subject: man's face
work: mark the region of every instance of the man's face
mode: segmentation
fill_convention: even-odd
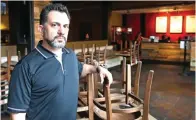
[[[61,48],[65,47],[66,42],[67,40],[69,28],[70,20],[68,18],[67,14],[65,13],[60,12],[56,11],[53,11],[49,12],[48,16],[48,20],[43,26],[42,33],[43,31],[43,39],[46,40],[49,45],[54,48]]]

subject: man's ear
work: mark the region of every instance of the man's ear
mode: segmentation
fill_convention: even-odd
[[[38,31],[42,34],[40,35],[43,35],[44,29],[43,25],[39,25],[38,27]]]

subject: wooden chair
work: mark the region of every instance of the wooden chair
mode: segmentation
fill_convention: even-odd
[[[85,63],[85,64],[89,64],[91,61],[91,56],[94,60],[95,59],[94,52],[95,51],[94,48],[95,45],[93,43],[92,48],[92,50],[90,51],[88,46],[87,45],[87,50],[86,52],[85,44],[82,44],[81,53],[79,53],[77,54],[78,58],[79,61]]]
[[[122,50],[118,53],[120,56],[127,57],[128,58],[129,56],[128,63],[130,63],[132,65],[138,64],[137,63],[139,60],[137,58],[138,53],[136,52],[138,52],[137,49],[138,48],[136,42],[132,43],[130,40],[129,44],[129,48],[127,49]]]
[[[9,55],[9,51],[7,51],[7,68],[2,70],[1,71],[1,95],[0,93],[1,98],[0,102],[1,106],[1,113],[6,112],[8,99],[9,84],[11,73],[11,56]]]
[[[149,104],[150,98],[151,88],[153,77],[154,72],[155,71],[151,70],[149,72],[145,90],[145,94],[144,101],[140,98],[136,96],[130,92],[131,88],[130,86],[127,86],[125,96],[111,96],[110,93],[110,87],[106,87],[106,84],[104,87],[105,97],[101,98],[95,98],[93,102],[94,102],[96,108],[94,111],[97,116],[101,119],[106,120],[146,120],[150,120],[149,113]],[[132,65],[128,65],[129,69],[131,66]],[[127,84],[131,82],[129,81],[127,81]],[[155,118],[150,117],[153,119]],[[130,71],[130,69],[127,70]]]
[[[137,46],[136,42],[135,41],[133,45],[132,43],[131,40],[129,45],[131,46],[129,46],[130,50],[130,64],[133,65],[137,64],[138,61],[137,56],[137,48],[136,50]]]
[[[77,108],[78,118],[77,120],[94,120],[93,106],[94,108],[93,99],[94,95],[93,90],[93,74],[88,74],[86,78],[88,83],[88,88],[87,92],[79,92],[78,102],[78,106],[80,107]]]
[[[84,62],[83,63],[87,64],[91,64],[91,65],[95,63],[93,63],[94,57],[94,50],[95,52],[94,48],[94,44],[93,44],[91,52],[88,53],[90,53],[90,57],[89,54],[87,57],[86,55],[84,47],[83,48],[83,60]],[[87,80],[85,79],[81,79],[80,81],[80,85],[82,89],[82,91],[87,91]]]
[[[99,51],[98,60],[99,64],[101,64],[106,65],[106,61],[107,57],[106,59],[107,55],[107,49],[108,45],[106,43],[105,48],[103,52]]]
[[[134,86],[133,90],[130,92],[132,92],[137,96],[138,96],[139,90],[139,84],[141,71],[142,63],[143,62],[139,61],[138,62],[136,65],[132,66],[128,69],[130,69],[130,72],[127,71],[128,68],[127,67],[126,57],[124,57],[123,60],[122,68],[121,79],[119,80],[114,80],[112,84],[113,85],[117,84],[121,84],[122,87],[120,88],[111,87],[110,92],[111,90],[112,95],[111,93],[112,97],[114,95],[122,95],[126,90],[127,85],[129,85],[131,85],[132,77],[128,75],[132,73],[131,67],[137,67],[136,72],[134,75],[135,75]],[[104,96],[104,94],[103,90],[99,89],[98,88],[99,96],[102,97]],[[129,80],[130,82],[131,83],[127,84],[127,82],[125,81]],[[98,84],[100,84],[99,82]]]
[[[140,46],[141,42],[140,41],[136,41],[134,42],[135,52],[135,59],[138,61],[142,60],[140,58]]]
[[[81,52],[77,54],[78,60],[81,62],[86,63],[86,56],[85,51],[86,53],[85,48],[85,44],[82,44],[81,48]]]
[[[8,80],[9,83],[11,72],[11,71],[13,68],[11,66],[11,57],[9,53],[9,51],[7,51],[7,63],[6,68],[2,68],[1,66],[1,80]]]

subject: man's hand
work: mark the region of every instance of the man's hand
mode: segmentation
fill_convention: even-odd
[[[100,76],[102,85],[104,81],[105,76],[106,77],[107,77],[109,85],[113,82],[113,78],[112,75],[106,68],[99,66],[99,63],[94,60],[92,64],[93,65],[84,64],[83,67],[82,73],[80,77],[82,78],[86,76],[86,75],[90,73],[94,73],[98,72]]]
[[[99,73],[101,80],[102,85],[104,81],[104,79],[106,76],[109,81],[108,80],[109,83],[109,87],[110,85],[113,81],[113,78],[111,73],[106,69],[100,66],[98,66]]]

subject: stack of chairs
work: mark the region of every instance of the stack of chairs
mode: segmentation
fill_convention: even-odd
[[[7,51],[7,65],[6,69],[5,67],[2,68],[1,66],[1,95],[0,93],[1,98],[0,102],[1,106],[1,113],[6,113],[8,99],[9,85],[10,78],[11,74],[11,70],[14,68],[11,68],[11,57],[9,53],[9,51]]]
[[[21,53],[19,50],[16,56],[13,56],[13,60],[12,61],[12,56],[10,54],[9,50],[7,50],[7,59],[6,61],[8,62],[4,63],[1,63],[1,92],[0,97],[1,95],[1,102],[0,100],[1,106],[1,113],[7,113],[6,109],[7,110],[8,95],[9,91],[9,85],[11,74],[12,70],[13,72],[14,67],[17,63],[20,59],[21,61],[22,56],[21,58]],[[27,52],[27,48],[25,48],[25,51],[24,55],[25,55],[29,54]],[[17,57],[17,61],[16,59]]]
[[[98,87],[97,89],[96,82],[100,79],[98,74],[96,73],[95,73],[88,75],[85,79],[81,80],[80,79],[80,84],[82,84],[84,85],[84,89],[80,89],[79,93],[78,102],[78,107],[77,111],[78,115],[78,120],[79,118],[83,120],[85,119],[89,119],[91,120],[95,117],[93,115],[94,113],[93,98],[98,96],[96,91],[97,91]],[[99,46],[98,51],[95,45],[93,45],[91,50],[90,52],[88,46],[87,48],[87,52],[83,52],[85,51],[85,48],[83,44],[82,51],[82,57],[85,64],[98,65],[105,64],[106,51],[107,45],[106,46],[104,50],[105,51],[101,51]],[[80,60],[81,62],[81,59]]]
[[[121,46],[120,50],[121,48],[120,52],[121,54],[125,54],[123,55],[127,57],[129,56],[130,60],[129,58],[129,62],[132,64],[130,65],[133,65],[137,64],[137,61],[140,61],[140,54],[139,56],[140,48],[140,42],[135,41],[135,42],[132,43],[132,41],[129,41],[129,47],[128,48],[128,43],[126,40],[125,42],[125,49],[122,48],[122,44],[121,42]]]
[[[94,44],[93,44],[91,52],[90,53],[89,47],[87,44],[87,48],[86,50],[85,44],[82,44],[81,48],[81,52],[77,54],[78,60],[83,63],[87,64],[91,62],[89,60],[91,59],[91,55],[93,58],[95,56],[92,56],[93,53],[94,55]]]
[[[99,45],[98,50],[95,49],[95,51],[96,61],[100,64],[98,65],[106,66],[106,61],[107,53],[107,49],[108,45],[106,43],[105,48],[102,52]]]
[[[120,81],[114,80],[114,81],[111,86],[114,84],[119,84],[123,87],[119,89],[115,88],[106,87],[106,85],[99,87],[99,85],[101,85],[99,81],[99,76],[96,74],[91,74],[88,80],[85,80],[86,84],[89,87],[83,91],[79,91],[79,106],[77,111],[78,113],[82,111],[88,111],[85,116],[90,118],[86,118],[88,119],[93,119],[92,114],[90,111],[93,111],[95,114],[99,119],[116,120],[124,119],[125,120],[134,120],[132,119],[141,120],[155,120],[149,114],[149,105],[151,89],[154,71],[152,70],[149,71],[148,77],[146,85],[144,100],[142,100],[139,96],[139,83],[142,63],[139,58],[139,50],[138,43],[135,42],[132,46],[132,43],[130,41],[130,64],[127,64],[127,60],[126,57],[123,57],[122,72],[122,78]],[[100,47],[98,47],[98,51],[96,45],[90,52],[88,48],[86,53],[85,48],[83,44],[81,57],[86,64],[94,64],[94,60],[96,60],[98,65],[106,64],[107,48],[107,44],[105,50],[101,52]],[[132,71],[131,70],[133,66],[137,66],[137,69],[135,75],[134,87],[132,89],[131,84],[131,75]],[[93,99],[93,101],[94,105],[91,104]],[[89,59],[91,60],[86,60]]]
[[[131,82],[129,78],[131,77],[130,74],[127,76],[129,76],[126,82],[126,93],[125,91],[124,95],[118,96],[120,95],[112,96],[110,93],[110,87],[104,85],[103,90],[104,88],[104,97],[100,98],[94,98],[93,103],[94,101],[95,107],[96,108],[94,111],[97,116],[102,120],[155,120],[154,118],[149,115],[149,104],[150,98],[151,88],[153,77],[154,71],[152,70],[150,70],[148,76],[146,85],[144,101],[139,97],[133,93],[129,92],[131,91],[130,82]],[[128,69],[128,73],[131,73],[130,72],[131,64],[127,65]]]
[[[111,96],[124,96],[124,94],[126,91],[127,86],[131,85],[132,84],[131,81],[133,81],[132,78],[131,73],[132,75],[131,68],[134,66],[128,67],[127,66],[126,57],[123,58],[123,62],[122,69],[121,78],[120,80],[116,80],[114,79],[113,83],[111,85],[111,90],[110,88],[111,94]],[[139,61],[138,62],[136,66],[135,64],[136,70],[135,74],[133,74],[134,76],[134,81],[133,86],[131,90],[132,91],[127,91],[133,93],[137,96],[139,96],[139,84],[141,71],[142,63],[143,62]],[[99,87],[98,90],[98,94],[99,96],[97,97],[103,97],[104,95],[103,87]],[[126,84],[126,82],[129,78],[130,83]],[[95,83],[98,84],[95,86],[100,86],[100,83],[99,82]],[[117,85],[118,87],[118,88],[116,87]],[[130,69],[129,71],[127,70]]]
[[[104,50],[102,51],[100,50],[100,46],[96,46],[96,44],[93,44],[91,48],[90,49],[88,44],[86,47],[85,44],[82,44],[81,48],[81,52],[77,54],[78,60],[81,62],[85,63],[89,63],[89,62],[92,56],[94,61],[95,60],[99,62],[101,64],[105,64],[106,60],[106,59],[107,55],[106,57],[107,49],[107,43]]]
[[[102,66],[106,68],[107,67],[106,64],[107,48],[107,43],[104,50],[100,50],[100,46],[95,46],[97,45],[93,44],[91,49],[89,49],[88,45],[86,50],[84,43],[82,46],[82,50],[81,50],[82,52],[78,54],[78,59],[81,63],[82,62],[86,64],[89,64],[94,65],[96,60],[96,64]],[[81,79],[83,80],[80,80],[80,90],[83,91],[87,91],[87,81],[85,79]],[[98,89],[97,85],[94,85],[95,93],[94,91],[95,96],[98,96]],[[96,82],[93,83],[96,84],[97,82],[98,80],[99,82],[99,77],[95,77],[99,75],[96,73],[94,74],[95,78],[94,76]]]
[[[139,84],[141,69],[142,63],[137,55],[137,51],[139,54],[139,49],[137,49],[137,43],[135,42],[133,46],[130,42],[130,64],[127,64],[127,62],[126,57],[123,57],[122,71],[122,75],[121,80],[114,80],[111,86],[114,84],[121,84],[123,88],[112,88],[108,89],[108,87],[103,86],[102,89],[98,89],[98,94],[99,96],[94,98],[95,109],[95,113],[100,119],[115,120],[125,119],[126,120],[130,119],[131,120],[136,118],[140,119],[147,120],[148,114],[145,113],[149,113],[149,103],[151,87],[153,76],[154,71],[151,70],[149,73],[148,80],[146,87],[145,98],[144,103],[143,101],[139,96]],[[134,85],[133,89],[131,86],[131,82],[132,76],[131,75],[132,71],[131,68],[137,66],[136,72],[135,75]],[[112,104],[114,106],[114,110],[111,104],[111,103],[110,98],[111,100],[117,103]],[[114,114],[116,115],[111,116],[111,110],[116,113]],[[109,91],[109,96],[108,94],[106,91]],[[150,115],[148,116],[153,119]],[[131,110],[130,106],[131,107],[133,108]],[[107,105],[107,109],[106,107],[105,105]],[[105,87],[105,92],[104,90]],[[100,104],[105,104],[103,105]],[[126,113],[131,113],[129,114]]]

